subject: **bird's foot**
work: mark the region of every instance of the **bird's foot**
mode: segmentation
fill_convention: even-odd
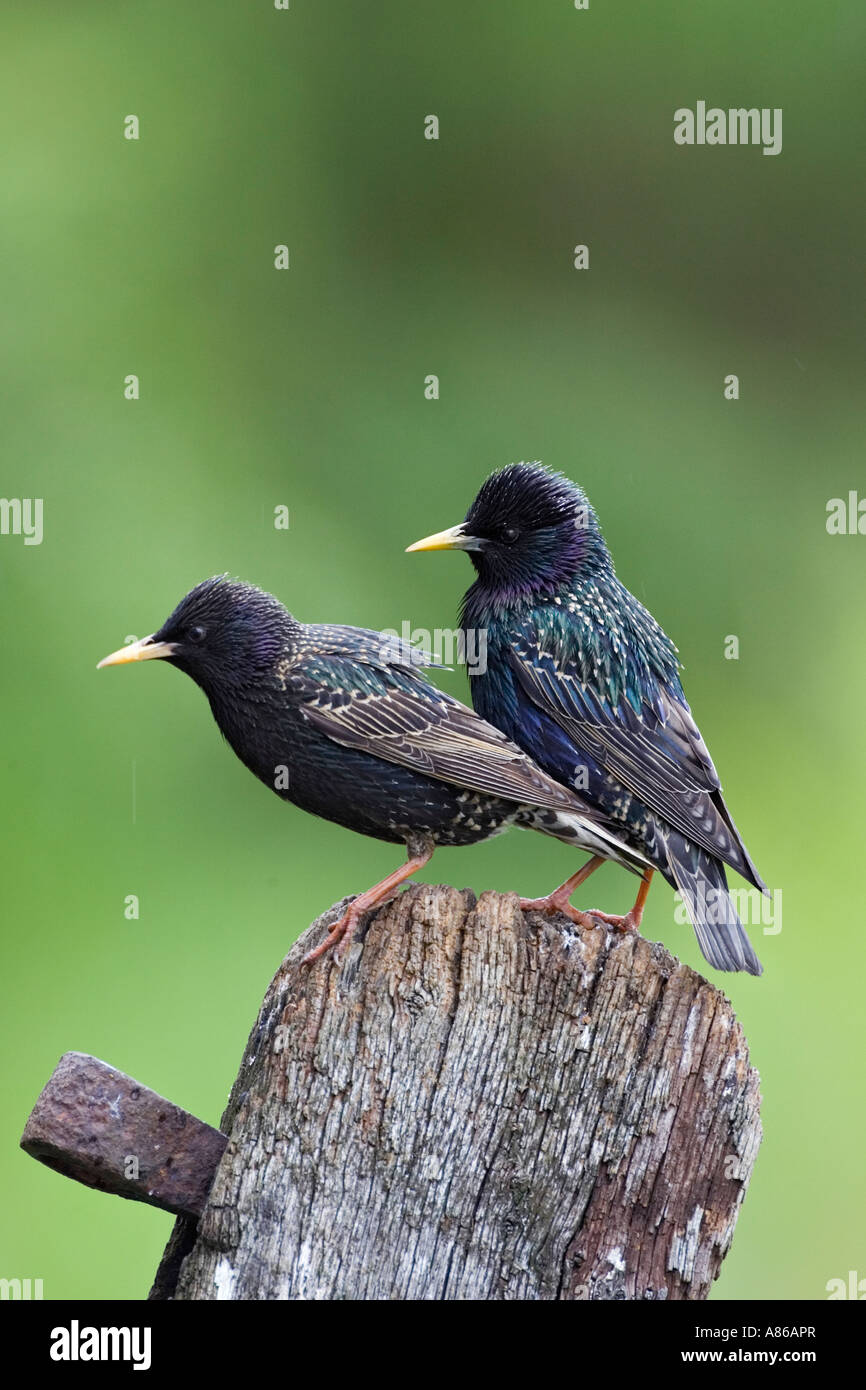
[[[520,906],[523,911],[531,910],[550,915],[557,913],[561,913],[574,923],[583,927],[593,927],[597,925],[590,915],[576,908],[568,901],[568,897],[555,892],[546,897],[535,899],[520,898]]]
[[[577,888],[602,864],[603,860],[596,856],[591,858],[574,874],[552,892],[543,898],[530,899],[520,898],[521,910],[532,910],[547,914],[562,913],[574,923],[583,927],[596,926],[588,914],[573,907],[570,902],[570,898]]]
[[[380,882],[356,897],[343,915],[332,927],[323,941],[303,957],[302,964],[310,964],[336,946],[335,957],[338,961],[352,938],[356,924],[367,913],[390,901],[402,884],[418,870],[426,865],[433,853],[433,842],[425,837],[416,837],[409,843],[410,855],[406,863]]]
[[[587,914],[591,918],[609,925],[622,932],[638,932],[642,913],[637,913],[633,907],[625,916],[606,913],[595,909],[588,909]]]
[[[359,905],[359,899],[355,899],[340,918],[330,929],[328,934],[319,945],[307,953],[302,960],[302,965],[309,965],[333,948],[335,960],[339,960],[350,942],[356,925],[364,913],[364,904]]]
[[[642,920],[644,910],[653,873],[653,869],[648,869],[642,877],[642,883],[633,906],[625,916],[608,914],[596,909],[589,909],[590,916],[620,931],[638,933]]]

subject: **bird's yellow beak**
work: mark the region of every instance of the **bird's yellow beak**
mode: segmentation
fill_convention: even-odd
[[[447,529],[431,535],[412,544],[406,548],[406,552],[441,550],[453,549],[462,550],[474,550],[482,548],[478,539],[466,533],[465,528],[465,522]]]
[[[159,641],[155,643],[153,634],[125,646],[102,659],[97,666],[97,670],[105,667],[152,659],[165,658],[172,655],[176,649],[176,643]]]

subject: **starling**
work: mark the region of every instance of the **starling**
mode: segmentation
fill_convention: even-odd
[[[203,689],[220,730],[242,762],[277,794],[308,812],[379,840],[406,844],[408,862],[355,899],[320,946],[305,957],[310,962],[349,934],[363,914],[393,896],[400,884],[427,863],[437,845],[458,846],[481,842],[513,825],[534,829],[599,855],[615,853],[638,875],[647,869],[646,857],[620,841],[605,816],[592,811],[584,799],[548,776],[499,731],[459,702],[432,686],[419,666],[432,663],[419,649],[385,633],[345,626],[305,624],[295,619],[276,598],[248,584],[219,577],[206,580],[188,593],[158,631],[105,657],[98,667],[161,658],[185,672]],[[571,908],[572,920],[586,923],[587,917]],[[563,888],[582,882],[583,868]]]
[[[705,957],[716,969],[761,974],[761,967],[728,893],[725,863],[763,892],[767,892],[723,801],[719,779],[681,688],[676,648],[656,621],[618,579],[595,513],[582,490],[563,476],[533,463],[518,463],[494,473],[484,482],[463,523],[411,545],[408,550],[458,549],[467,551],[478,576],[464,597],[460,620],[463,629],[486,632],[486,669],[470,676],[473,707],[532,757],[551,777],[576,789],[649,864],[633,908],[623,919],[597,912],[604,920],[637,929],[654,868],[679,890]],[[601,853],[585,867],[587,873],[615,854]]]

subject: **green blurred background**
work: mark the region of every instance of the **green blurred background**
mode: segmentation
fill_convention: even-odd
[[[143,1297],[172,1224],[169,1215],[87,1191],[27,1159],[16,1146],[28,1111],[62,1051],[91,1051],[216,1124],[264,990],[292,939],[327,905],[390,871],[396,852],[280,805],[227,751],[194,684],[164,666],[95,673],[104,653],[155,628],[196,580],[225,570],[273,590],[303,619],[433,629],[451,626],[471,571],[463,556],[404,556],[405,544],[460,518],[486,473],[512,460],[537,457],[582,482],[599,512],[621,576],[679,643],[688,693],[753,856],[783,900],[783,932],[756,939],[765,977],[713,977],[732,997],[763,1079],[765,1142],[715,1297],[824,1298],[827,1280],[865,1269],[862,1079],[863,584],[866,537],[827,535],[826,502],[866,483],[862,459],[864,10],[860,3],[631,3],[576,12],[570,2],[306,3],[89,3],[4,6],[1,66],[5,132],[0,201],[4,495],[44,497],[44,543],[1,536],[5,751],[0,1276],[43,1278],[46,1297]],[[564,845],[514,833],[480,848],[438,852],[427,879],[540,894],[575,867]],[[784,108],[784,152],[674,145],[673,110],[697,103]],[[703,970],[691,928],[674,924],[672,892],[655,884],[644,931]],[[606,866],[592,889],[610,911],[628,907],[632,879]],[[574,244],[590,245],[590,270],[572,269]],[[741,400],[723,399],[723,377],[739,374]],[[124,400],[126,374],[140,375],[141,400]],[[290,246],[290,270],[273,269],[275,244]],[[140,117],[140,140],[122,138],[127,114]],[[422,138],[428,113],[441,121],[438,143]],[[740,637],[740,660],[723,659],[726,635]],[[440,376],[440,400],[424,399],[427,374]],[[271,523],[277,505],[290,507],[288,533]],[[124,918],[129,893],[140,895],[139,921]],[[441,679],[465,696],[463,671]]]

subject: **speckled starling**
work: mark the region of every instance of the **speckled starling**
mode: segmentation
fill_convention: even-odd
[[[99,667],[161,658],[188,674],[204,691],[218,726],[238,757],[261,781],[300,808],[355,831],[407,847],[408,862],[356,898],[308,961],[346,937],[362,915],[392,896],[402,882],[427,863],[437,845],[460,846],[481,842],[513,825],[534,829],[596,854],[614,854],[640,875],[648,865],[645,856],[619,839],[608,817],[591,810],[584,798],[543,773],[515,744],[461,703],[432,686],[420,667],[427,659],[418,649],[384,633],[344,626],[305,624],[296,620],[276,598],[252,586],[220,577],[206,580],[186,595],[159,631],[104,658]],[[586,874],[581,868],[564,888],[572,889]],[[586,922],[584,915],[570,908],[572,920]]]
[[[597,518],[583,491],[566,478],[534,463],[519,463],[489,476],[462,523],[408,548],[467,550],[478,576],[465,596],[460,620],[463,628],[486,632],[486,669],[470,676],[474,709],[527,752],[550,776],[575,789],[612,822],[629,846],[645,855],[650,865],[633,908],[625,918],[596,914],[631,928],[639,926],[653,868],[679,889],[705,958],[717,969],[761,974],[761,967],[728,893],[725,863],[759,889],[766,891],[724,803],[719,778],[682,691],[676,648],[652,616],[618,579]],[[616,855],[601,853],[587,870]]]

